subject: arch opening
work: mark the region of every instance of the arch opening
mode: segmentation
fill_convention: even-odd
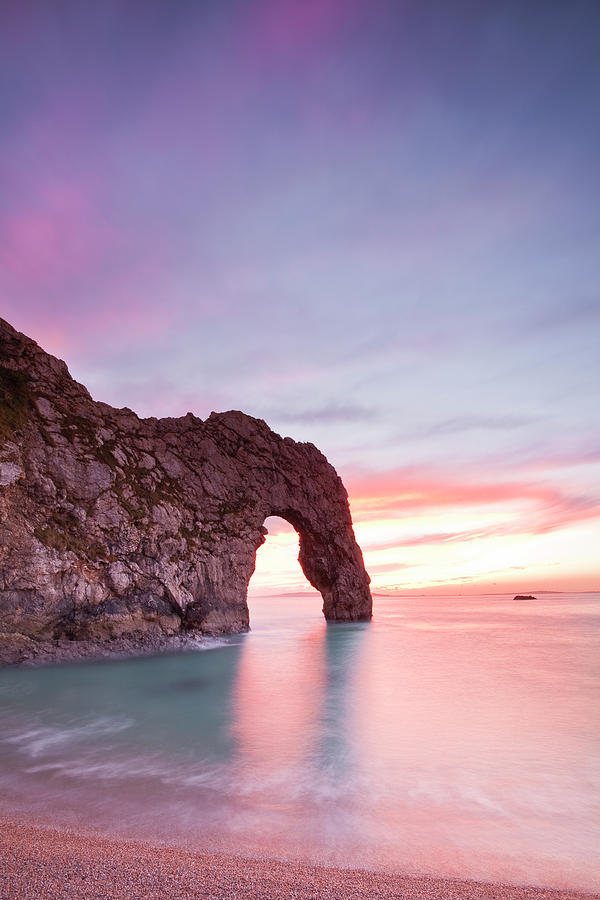
[[[299,521],[292,522],[291,517],[278,514],[269,515],[264,521],[264,527],[267,531],[264,542],[256,551],[255,567],[248,586],[248,596],[272,596],[289,593],[298,593],[317,594],[316,590],[307,579],[299,561],[300,539]]]
[[[372,603],[368,586],[370,579],[365,571],[361,552],[355,541],[350,522],[341,522],[341,529],[335,521],[328,521],[329,516],[315,515],[313,509],[299,509],[297,505],[278,504],[268,510],[264,522],[275,519],[280,523],[274,530],[285,536],[277,542],[287,545],[288,571],[292,556],[292,547],[299,550],[297,558],[304,579],[294,565],[292,580],[298,593],[311,594],[308,584],[319,593],[322,599],[322,611],[327,621],[358,621],[371,619]],[[255,551],[252,572],[256,572],[257,556]],[[253,588],[260,584],[264,571],[256,580]],[[348,515],[347,500],[343,511]],[[261,572],[263,561],[261,557],[259,563]],[[265,538],[257,549],[266,544]],[[297,543],[294,531],[299,538]],[[272,581],[272,588],[277,585]],[[287,527],[281,521],[288,523]]]

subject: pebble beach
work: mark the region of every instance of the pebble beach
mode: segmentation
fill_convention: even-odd
[[[218,853],[195,852],[145,843],[117,840],[3,820],[0,831],[0,897],[4,900],[102,900],[124,898],[131,900],[186,900],[199,897],[208,900],[232,900],[240,898],[307,900],[374,900],[378,898],[405,900],[587,900],[600,895],[542,888],[393,874],[361,870],[339,869],[267,859],[250,859]]]

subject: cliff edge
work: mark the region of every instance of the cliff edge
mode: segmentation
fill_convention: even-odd
[[[240,632],[248,628],[247,586],[255,566],[256,549],[265,541],[264,518],[275,514],[290,522],[300,535],[299,561],[308,580],[322,594],[324,616],[330,621],[369,620],[372,608],[369,580],[353,531],[346,491],[334,469],[313,445],[278,436],[262,421],[236,411],[210,415],[204,422],[190,413],[183,418],[141,419],[133,412],[93,401],[87,389],[72,379],[66,366],[0,318],[0,662],[37,661],[153,649],[187,644],[193,635]]]

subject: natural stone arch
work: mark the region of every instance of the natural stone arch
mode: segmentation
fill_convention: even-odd
[[[248,628],[247,587],[255,566],[256,549],[264,542],[264,520],[273,514],[288,520],[300,534],[300,564],[310,583],[322,594],[324,615],[330,621],[357,621],[371,618],[369,580],[353,530],[346,491],[335,470],[313,445],[278,436],[262,421],[235,411],[210,415],[204,422],[190,413],[180,419],[141,419],[128,409],[118,410],[92,400],[86,389],[71,378],[66,366],[0,319],[0,623],[0,659],[19,659],[29,655],[85,655],[107,645],[154,647],[191,632],[230,633]]]
[[[223,502],[229,511],[226,522],[229,539],[211,561],[213,569],[210,575],[192,590],[194,600],[187,605],[185,621],[208,632],[246,629],[248,624],[247,588],[255,567],[256,551],[265,541],[264,520],[271,516],[278,516],[289,522],[299,534],[299,563],[307,579],[322,594],[324,616],[329,621],[356,621],[370,619],[372,611],[369,577],[365,570],[361,551],[356,542],[345,489],[339,476],[316,447],[274,434],[262,420],[254,419],[236,411],[211,415],[204,424],[216,445],[227,449],[228,459],[236,459],[235,496]],[[232,554],[234,546],[240,550]]]
[[[342,571],[348,572],[347,561],[344,557],[344,542],[337,541],[332,528],[315,527],[313,522],[295,508],[274,509],[267,514],[265,521],[275,516],[291,525],[299,539],[297,561],[303,574],[311,586],[321,594],[323,601],[323,614],[328,621],[351,621],[368,620],[371,616],[371,602],[368,581],[360,577],[360,568],[363,564],[360,549],[356,558],[356,582],[352,584],[342,582],[340,576]],[[267,539],[267,529],[263,528],[264,537],[263,541]],[[356,601],[362,597],[362,605]]]
[[[323,612],[326,619],[333,621],[353,621],[370,619],[372,608],[368,580],[363,576],[364,567],[362,554],[355,541],[348,541],[348,523],[344,521],[345,515],[335,522],[321,522],[314,515],[310,518],[292,508],[274,510],[270,515],[278,516],[290,523],[299,535],[299,550],[298,561],[307,580],[323,596]]]

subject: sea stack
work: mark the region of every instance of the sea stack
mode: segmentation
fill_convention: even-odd
[[[325,619],[340,622],[369,620],[373,609],[368,578],[354,534],[346,490],[333,467],[313,445],[278,436],[264,422],[237,411],[213,413],[204,421],[189,413],[182,418],[140,419],[134,412],[94,401],[85,387],[73,380],[66,366],[0,318],[0,661],[13,662],[96,655],[117,650],[134,652],[176,644],[192,635],[239,632],[248,629],[247,585],[255,567],[256,550],[265,540],[264,518],[275,514],[292,523],[300,538],[299,561],[309,582],[322,594]]]

